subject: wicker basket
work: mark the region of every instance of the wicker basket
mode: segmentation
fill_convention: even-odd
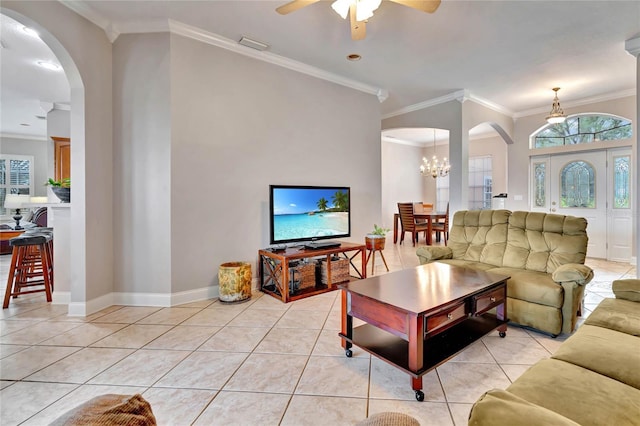
[[[335,259],[335,258],[331,260],[331,268],[332,284],[335,284],[343,282],[349,281],[350,277],[349,268],[349,259]],[[320,261],[320,269],[321,281],[323,285],[328,285],[327,263],[325,258]]]
[[[290,281],[290,292],[296,292],[294,291],[315,287],[316,283],[315,268],[315,263],[304,263],[291,267],[289,271]]]

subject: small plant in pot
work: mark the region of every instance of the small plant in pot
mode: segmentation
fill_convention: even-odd
[[[374,223],[374,230],[366,235],[365,239],[366,245],[367,250],[383,250],[385,245],[386,238],[386,234],[391,229],[379,227]]]
[[[46,183],[45,181],[45,186],[51,186],[52,192],[59,198],[61,202],[66,203],[70,203],[70,184],[71,186],[70,178],[66,178],[59,180],[55,180],[50,177]]]

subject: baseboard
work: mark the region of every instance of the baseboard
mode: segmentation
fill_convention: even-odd
[[[637,263],[637,258],[636,256],[632,256],[630,262],[631,265],[636,265]]]
[[[219,286],[210,286],[192,290],[168,294],[169,293],[145,293],[115,292],[90,300],[85,303],[77,302],[70,302],[70,296],[61,293],[59,302],[54,302],[62,304],[65,296],[69,305],[68,316],[86,316],[99,311],[113,305],[139,306],[170,307],[179,305],[218,297],[219,293]]]
[[[68,316],[87,316],[94,313],[106,308],[115,304],[114,299],[113,293],[109,293],[107,294],[91,300],[84,302],[69,302],[68,309]]]

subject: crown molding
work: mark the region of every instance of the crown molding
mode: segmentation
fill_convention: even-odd
[[[468,100],[472,101],[487,108],[510,117],[513,117],[515,114],[515,112],[507,108],[486,99],[476,96],[469,92]]]
[[[329,72],[267,51],[260,51],[243,46],[232,40],[177,21],[169,20],[169,32],[222,48],[233,52],[292,70],[347,87],[376,96],[382,103],[388,96],[388,90],[373,86]]]
[[[461,103],[468,101],[471,101],[502,114],[512,117],[514,116],[514,112],[500,105],[480,97],[474,95],[466,89],[462,89],[452,93],[408,106],[382,116],[382,119],[384,119],[400,115],[419,110],[455,100]]]
[[[279,66],[376,96],[381,104],[390,96],[388,90],[370,85],[332,73],[323,70],[267,51],[258,51],[239,44],[235,41],[174,20],[161,20],[149,22],[127,22],[113,23],[94,11],[85,1],[57,0],[67,7],[102,28],[112,43],[122,34],[169,32],[199,41]]]
[[[38,135],[15,134],[10,133],[0,133],[0,138],[8,138],[17,139],[30,140],[45,141],[47,140],[46,136]]]
[[[73,11],[95,24],[101,28],[106,31],[111,24],[109,20],[98,13],[92,8],[88,5],[86,1],[72,0],[57,0],[62,4]]]
[[[636,89],[629,89],[622,91],[616,92],[570,101],[562,101],[563,109],[565,109],[585,105],[633,96],[636,96]],[[513,118],[516,119],[537,114],[548,114],[550,108],[546,107],[542,107],[518,112],[513,115]]]
[[[638,36],[631,39],[625,41],[625,49],[628,53],[637,58],[640,57],[640,36]]]
[[[437,105],[455,100],[462,102],[464,102],[465,98],[465,90],[461,90],[436,98],[432,99],[408,106],[384,115],[380,118],[384,119],[389,118],[400,115],[427,108]]]

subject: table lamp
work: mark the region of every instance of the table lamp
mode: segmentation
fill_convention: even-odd
[[[22,209],[22,205],[30,201],[29,195],[7,194],[5,198],[4,204],[4,208],[8,210],[15,210],[16,214],[12,218],[17,222],[13,230],[23,230],[19,223],[22,218],[20,211]]]

